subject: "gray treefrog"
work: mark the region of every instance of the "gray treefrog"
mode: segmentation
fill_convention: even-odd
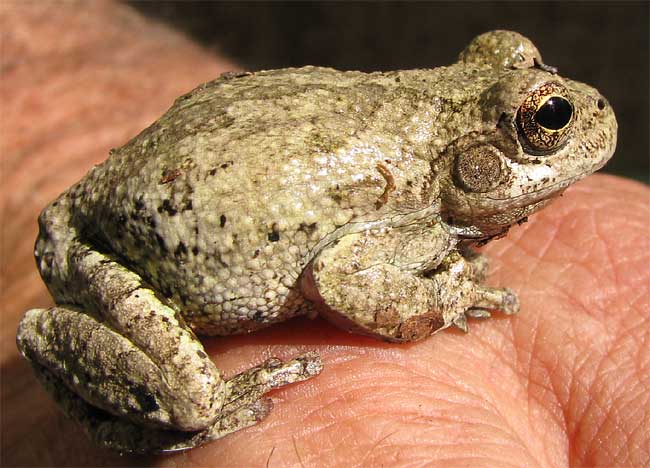
[[[28,311],[19,326],[17,344],[49,391],[69,415],[82,423],[96,443],[128,453],[185,449],[254,424],[270,412],[269,389],[316,376],[323,366],[317,354],[309,353],[288,362],[273,359],[225,381],[195,336],[247,333],[299,315],[321,315],[345,329],[395,342],[413,342],[452,325],[467,330],[466,317],[488,317],[493,309],[515,314],[519,305],[514,292],[482,285],[488,263],[470,247],[497,237],[560,194],[566,187],[603,166],[615,150],[617,125],[611,106],[594,88],[558,76],[528,39],[514,32],[494,31],[475,38],[451,67],[371,73],[312,67],[226,74],[180,97],[160,119],[119,149],[42,211],[35,253],[38,268],[57,305]]]

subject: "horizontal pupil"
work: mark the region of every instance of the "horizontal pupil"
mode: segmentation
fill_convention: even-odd
[[[559,130],[565,127],[571,120],[573,110],[571,104],[565,99],[561,97],[555,96],[548,99],[537,111],[534,117],[536,122],[544,128],[552,130]]]

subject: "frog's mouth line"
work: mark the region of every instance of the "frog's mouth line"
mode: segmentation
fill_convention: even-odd
[[[523,197],[530,197],[531,195],[544,194],[531,203],[537,203],[545,198],[549,198],[553,195],[559,195],[559,192],[575,182],[582,179],[601,168],[604,166],[607,160],[600,165],[600,166],[595,169],[588,169],[570,178],[564,179],[549,186],[536,190],[522,193],[519,195],[512,197],[508,197],[500,198],[488,196],[488,199],[501,202],[511,201],[515,201]]]

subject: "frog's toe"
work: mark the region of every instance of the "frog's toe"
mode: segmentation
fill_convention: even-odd
[[[466,333],[469,331],[469,326],[467,318],[482,319],[490,318],[492,315],[490,311],[486,309],[482,308],[475,307],[466,310],[466,311],[455,316],[451,323],[453,325],[462,331]]]
[[[226,381],[226,397],[222,412],[227,414],[260,399],[266,393],[272,389],[305,380],[317,375],[322,371],[323,365],[320,356],[315,352],[310,352],[286,362],[276,358],[270,358],[265,363],[247,370]]]
[[[514,314],[519,311],[519,301],[516,294],[508,288],[478,287],[476,294],[476,299],[473,305],[473,309],[499,310],[508,315]]]
[[[469,333],[469,326],[466,318],[465,313],[461,313],[457,315],[456,315],[452,321],[452,324],[465,333]]]
[[[270,412],[273,406],[273,401],[263,395],[272,389],[311,378],[321,372],[323,365],[319,355],[313,351],[285,362],[277,358],[271,358],[259,366],[247,370],[226,381],[226,397],[224,405],[221,411],[222,416],[209,428],[178,441],[173,439],[164,446],[161,445],[158,451],[173,451],[185,449],[200,445],[205,442],[217,439],[231,433],[256,424],[265,418]]]
[[[492,313],[488,310],[479,308],[469,308],[464,314],[468,317],[480,319],[490,318]]]

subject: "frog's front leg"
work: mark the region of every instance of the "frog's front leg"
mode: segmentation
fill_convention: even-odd
[[[451,325],[467,330],[466,315],[477,317],[488,316],[488,310],[500,310],[506,313],[515,313],[518,309],[517,297],[510,291],[480,285],[486,264],[478,257],[468,261],[455,248],[455,243],[442,224],[433,222],[429,225],[409,226],[352,234],[345,236],[319,254],[313,261],[303,280],[303,287],[307,296],[317,304],[322,315],[343,328],[365,334],[375,335],[390,341],[410,341],[420,339]]]
[[[158,299],[138,275],[125,268],[111,258],[77,241],[69,247],[66,265],[68,290],[75,289],[80,304],[57,306],[47,310],[35,309],[27,312],[19,327],[18,346],[22,353],[33,362],[35,371],[68,414],[87,425],[87,429],[98,443],[123,451],[147,451],[186,448],[254,424],[267,414],[270,407],[262,395],[272,388],[308,378],[320,372],[321,366],[318,356],[312,355],[287,363],[272,360],[229,381],[224,381],[199,342],[177,313]],[[93,407],[101,409],[101,418]]]
[[[489,259],[483,254],[478,252],[472,247],[468,245],[461,245],[458,250],[464,259],[470,264],[473,275],[474,282],[481,283],[486,279],[489,268]]]

